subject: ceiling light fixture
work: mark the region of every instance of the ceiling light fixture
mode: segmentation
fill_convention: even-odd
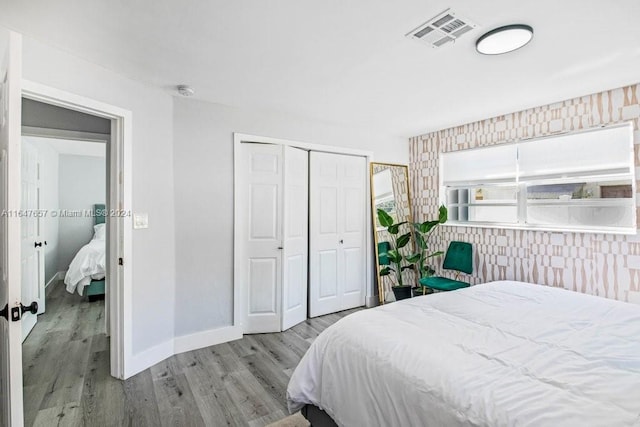
[[[183,96],[188,97],[194,95],[195,92],[193,88],[187,85],[180,85],[178,86],[177,87],[178,93]]]
[[[529,43],[533,37],[533,27],[522,24],[515,24],[501,27],[492,30],[486,33],[479,38],[476,43],[476,48],[479,53],[487,55],[497,55],[507,53],[518,49]]]

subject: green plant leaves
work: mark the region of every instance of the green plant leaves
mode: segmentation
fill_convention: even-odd
[[[443,205],[439,206],[438,219],[413,224],[415,231],[415,237],[416,246],[419,252],[411,255],[406,258],[408,262],[415,263],[420,273],[421,277],[427,277],[433,274],[434,270],[429,266],[424,262],[429,258],[437,257],[443,254],[443,251],[437,251],[427,255],[428,243],[428,239],[431,233],[437,226],[446,222],[448,218],[448,213],[447,208]]]
[[[422,234],[418,232],[419,233],[415,233],[415,239],[417,247],[421,250],[423,250],[427,248],[426,240],[424,238]]]
[[[400,249],[406,246],[410,241],[411,237],[411,233],[408,233],[404,234],[399,237],[398,238],[396,242],[397,246],[397,249]]]
[[[415,253],[417,254],[412,254],[406,257],[406,259],[409,263],[413,264],[418,262],[420,260],[421,254],[422,253]]]
[[[390,275],[393,271],[393,269],[389,267],[384,267],[384,268],[380,270],[380,276],[386,276]]]
[[[393,235],[397,235],[399,232],[400,226],[406,224],[406,221],[395,224],[390,225],[392,226],[387,227],[387,231],[391,234]]]
[[[435,252],[426,256],[426,258],[429,258],[443,255],[445,253],[442,251],[439,251]]]
[[[448,219],[448,213],[447,208],[443,205],[442,204],[439,208],[439,223],[441,224],[445,223]]]
[[[402,256],[396,249],[392,249],[387,252],[387,255],[391,261],[392,262],[397,264],[401,262],[403,257]]]
[[[393,219],[388,213],[381,209],[377,209],[377,213],[378,219],[380,223],[383,227],[389,227],[393,225],[394,221]]]

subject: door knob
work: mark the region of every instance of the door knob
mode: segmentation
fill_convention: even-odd
[[[35,242],[34,245],[34,247],[42,247],[42,242]]]
[[[344,240],[342,239],[338,242],[341,244],[345,243],[344,242]]]
[[[29,306],[25,306],[21,304],[20,305],[21,311],[23,315],[25,312],[29,312],[33,314],[37,314],[38,310],[38,303],[34,301]]]
[[[284,247],[280,246],[276,248],[279,250],[282,250],[283,248]]]

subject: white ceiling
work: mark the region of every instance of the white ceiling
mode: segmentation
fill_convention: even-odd
[[[141,81],[168,89],[181,82],[195,86],[198,99],[240,107],[281,111],[322,121],[365,127],[387,134],[409,136],[640,81],[640,0],[486,0],[405,0],[399,1],[377,0],[238,0],[232,1],[164,0],[110,1],[88,0],[40,0],[22,1],[0,0],[0,24]],[[436,50],[405,38],[404,34],[448,7],[480,25],[451,46]],[[475,53],[474,42],[483,32],[510,23],[530,24],[536,32],[533,41],[521,50],[501,56],[483,56]]]
[[[60,154],[65,155],[74,155],[106,158],[106,144],[104,143],[86,141],[62,139],[43,137],[27,136],[23,139],[28,142],[44,144],[48,145]]]

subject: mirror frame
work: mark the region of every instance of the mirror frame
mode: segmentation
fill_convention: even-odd
[[[410,244],[415,252],[415,241],[413,227],[413,217],[409,176],[408,169],[408,165],[379,162],[370,162],[370,189],[371,209],[372,229],[373,229],[376,276],[377,280],[379,305],[385,305],[385,299],[384,288],[380,273],[379,258],[378,243],[377,220],[377,211],[375,205],[374,171],[375,166],[381,166],[398,167],[403,168],[407,186],[408,214],[407,220],[410,225],[411,239]]]

